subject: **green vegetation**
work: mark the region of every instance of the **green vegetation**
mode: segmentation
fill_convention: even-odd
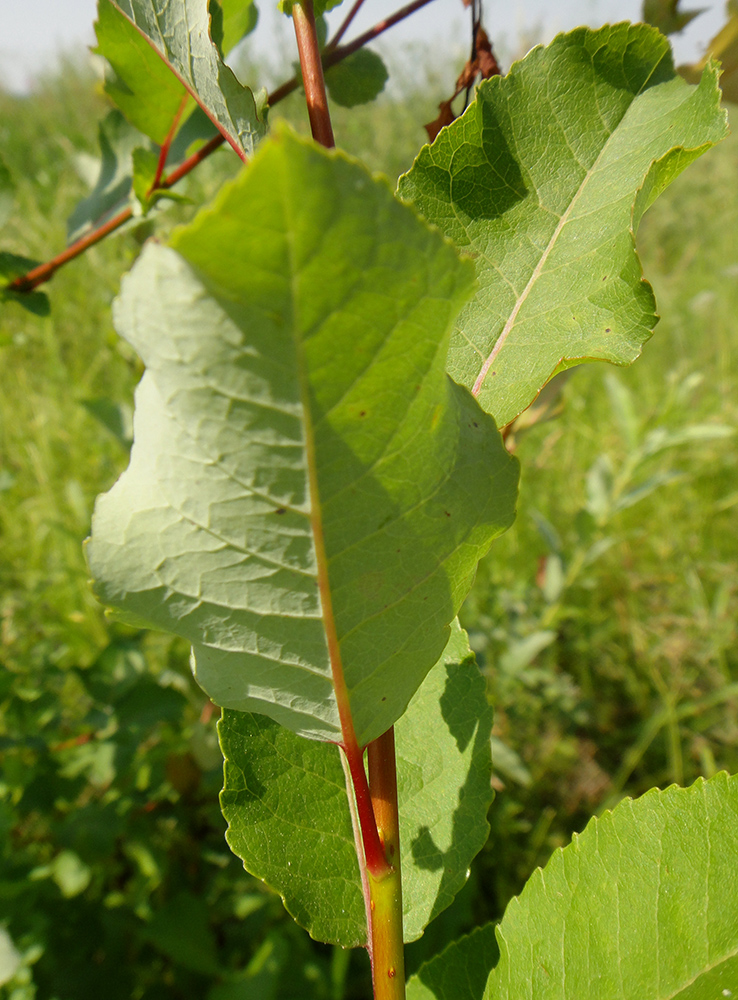
[[[112,329],[109,304],[152,227],[143,219],[60,271],[49,288],[51,316],[33,316],[13,305],[3,310],[0,331],[0,722],[0,924],[12,937],[19,965],[0,995],[15,1000],[80,1000],[89,996],[234,1000],[307,996],[337,1000],[366,996],[365,955],[313,943],[285,916],[280,900],[247,874],[224,844],[225,825],[216,801],[223,773],[211,705],[191,679],[184,642],[110,623],[91,594],[82,548],[95,495],[109,487],[127,463],[132,391],[141,374],[140,361]],[[500,793],[490,809],[491,836],[458,898],[407,951],[408,972],[462,931],[499,916],[533,870],[603,805],[652,787],[738,769],[738,558],[736,551],[738,384],[738,195],[735,188],[738,146],[733,136],[679,178],[647,214],[638,238],[645,270],[654,285],[662,321],[633,369],[586,366],[565,380],[555,420],[512,431],[523,472],[518,521],[483,563],[462,617],[485,671],[495,708],[494,752]],[[16,209],[3,235],[6,249],[43,261],[65,242],[61,223],[82,196],[104,104],[89,81],[69,67],[26,100],[0,95],[0,136],[4,158],[18,182]],[[393,178],[409,166],[435,102],[408,96],[407,103],[370,105],[345,129],[333,118],[341,144]],[[197,203],[210,196],[239,165],[231,151],[218,153],[182,186]],[[173,205],[157,219],[159,234],[193,215],[193,206]],[[403,128],[386,127],[389,113]]]

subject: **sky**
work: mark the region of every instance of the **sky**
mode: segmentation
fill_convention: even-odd
[[[20,93],[27,92],[38,75],[55,64],[61,54],[72,52],[85,59],[86,47],[94,43],[93,25],[97,0],[0,0],[0,80],[5,87]],[[520,39],[531,37],[546,42],[557,32],[584,23],[595,25],[618,20],[638,20],[641,8],[639,0],[486,0],[484,22],[492,40],[498,39],[498,54],[519,53]],[[410,40],[420,40],[437,48],[442,42],[454,48],[466,48],[468,16],[459,0],[435,0],[427,8],[386,33],[382,45],[390,50]],[[677,62],[694,61],[724,21],[724,0],[682,0],[683,8],[702,7],[706,11],[673,41]],[[287,19],[277,12],[274,0],[257,0],[261,16],[255,39],[267,49],[272,49],[276,38],[291,44]],[[405,0],[366,0],[347,38],[364,30],[402,5]],[[340,21],[349,5],[347,0],[329,19],[333,25]]]

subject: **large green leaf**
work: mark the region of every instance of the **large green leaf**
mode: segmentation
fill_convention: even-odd
[[[265,132],[265,121],[259,116],[252,92],[240,84],[233,72],[224,62],[209,33],[210,19],[207,0],[180,0],[176,4],[166,0],[100,0],[97,26],[99,50],[115,69],[116,79],[108,81],[107,88],[113,98],[138,127],[161,144],[186,93],[190,93],[234,148],[248,155]]]
[[[519,898],[512,900],[497,931],[500,959],[489,976],[484,993],[469,990],[454,948],[440,956],[430,974],[419,971],[426,992],[410,992],[411,1000],[446,1000],[451,975],[456,975],[457,1000],[517,1000],[522,996],[545,1000],[585,997],[589,1000],[713,1000],[738,993],[738,777],[722,773],[707,781],[700,779],[688,789],[652,790],[636,801],[626,799],[613,811],[591,821],[566,849],[556,851],[544,869],[535,871]],[[489,943],[488,966],[495,964],[498,950]],[[450,970],[444,975],[445,955]]]
[[[181,634],[193,642],[196,677],[218,705],[263,713],[297,732],[326,740],[342,740],[339,703],[363,746],[393,725],[448,642],[449,626],[469,588],[477,560],[514,517],[517,471],[489,417],[444,372],[450,323],[470,289],[471,270],[450,246],[356,164],[283,132],[217,200],[167,246],[149,245],[124,285],[114,313],[117,327],[139,352],[148,368],[137,393],[132,464],[110,493],[97,502],[89,557],[101,601],[118,607],[126,618]]]
[[[337,747],[303,739],[262,716],[225,710],[218,730],[226,763],[221,806],[229,826],[227,840],[246,868],[281,894],[290,913],[317,939],[349,947],[365,943],[365,914],[345,782]],[[492,719],[485,695],[485,684],[469,649],[466,634],[455,624],[447,647],[395,727],[396,737],[405,941],[415,940],[434,917],[449,905],[466,880],[470,864],[489,834],[486,815],[491,799],[490,738]]]
[[[432,146],[423,148],[411,170],[400,181],[399,192],[475,260],[480,285],[473,301],[461,312],[449,351],[449,374],[472,390],[484,407],[503,425],[525,409],[553,374],[583,360],[603,359],[626,365],[636,358],[656,322],[652,290],[642,277],[633,237],[643,213],[654,199],[689,163],[726,134],[725,114],[720,110],[716,68],[707,68],[698,88],[689,86],[675,73],[667,40],[647,25],[618,24],[594,31],[582,28],[556,38],[547,48],[535,48],[506,77],[494,77],[480,85],[476,100],[459,120],[442,130]]]

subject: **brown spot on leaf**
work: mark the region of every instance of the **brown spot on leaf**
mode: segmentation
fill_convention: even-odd
[[[286,508],[282,507],[280,507],[275,510],[276,515],[281,515],[286,513]]]

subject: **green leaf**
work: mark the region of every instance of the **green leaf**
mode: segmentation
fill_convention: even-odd
[[[134,127],[160,145],[165,141],[188,93],[184,85],[148,40],[111,0],[98,0],[98,17],[95,28],[98,44],[96,52],[104,57],[110,65],[112,72],[106,72],[104,90]],[[182,120],[189,114],[185,105]],[[195,105],[190,102],[189,111]]]
[[[72,243],[94,228],[102,224],[126,206],[130,197],[134,150],[145,140],[139,131],[131,126],[119,111],[113,109],[99,125],[99,141],[101,156],[98,178],[93,189],[87,197],[78,203],[68,220],[68,243]]]
[[[351,107],[372,101],[382,92],[389,75],[381,58],[369,49],[360,49],[343,61],[328,69],[325,75],[326,88],[333,101],[342,106]]]
[[[258,12],[253,0],[209,0],[209,8],[211,20],[210,29],[211,37],[223,59],[231,50],[256,28],[258,17]]]
[[[336,747],[300,738],[262,716],[225,710],[218,729],[225,762],[225,782],[220,804],[228,825],[227,841],[248,870],[280,893],[290,914],[317,939],[348,947],[365,943],[365,912],[343,770]],[[492,798],[490,747],[492,714],[486,700],[484,681],[469,649],[467,636],[455,622],[449,644],[395,727],[396,737],[405,941],[415,940],[464,885],[471,862],[489,835],[486,814]]]
[[[177,192],[158,187],[152,190],[156,177],[159,161],[159,154],[152,150],[140,147],[133,149],[132,160],[132,188],[141,211],[145,216],[155,204],[161,200],[171,200],[181,202],[188,202],[192,200]]]
[[[132,442],[132,409],[128,404],[116,402],[106,397],[100,397],[81,400],[81,404],[94,419],[111,433],[126,450],[130,449]]]
[[[190,893],[181,892],[155,913],[153,919],[140,932],[143,939],[149,941],[176,963],[188,969],[210,976],[217,975],[222,971],[218,961],[215,938],[209,924],[207,901]]]
[[[643,0],[643,11],[642,20],[656,28],[666,35],[680,32],[695,18],[704,12],[706,8],[702,8],[683,11],[679,10],[679,0]]]
[[[0,302],[14,302],[34,314],[40,316],[47,316],[50,312],[50,303],[46,293],[35,290],[30,292],[21,293],[13,291],[5,287],[0,286]],[[40,262],[36,260],[4,251],[0,251],[0,279],[9,282],[38,266]]]
[[[449,906],[468,878],[470,863],[486,843],[489,832],[486,815],[493,798],[491,752],[492,711],[487,702],[484,679],[479,671],[465,633],[455,621],[450,641],[439,664],[432,670],[396,727],[397,760],[400,807],[404,926],[405,941],[418,939],[428,923]]]
[[[644,210],[687,165],[726,134],[725,114],[720,110],[716,67],[708,67],[698,88],[689,87],[674,71],[667,40],[649,26],[620,24],[593,31],[582,28],[556,38],[547,48],[535,48],[503,78],[497,76],[480,85],[477,98],[462,117],[441,132],[432,146],[423,148],[410,172],[400,179],[399,192],[476,261],[479,286],[475,298],[460,314],[450,348],[448,369],[453,378],[472,389],[482,406],[504,425],[526,408],[555,373],[583,360],[602,359],[626,365],[636,358],[656,322],[652,290],[642,279],[633,236]]]
[[[556,851],[543,871],[535,871],[519,898],[510,903],[498,931],[501,959],[490,975],[484,995],[485,1000],[534,996],[539,1000],[561,1000],[565,998],[656,1000],[678,997],[688,1000],[710,1000],[738,992],[738,777],[720,773],[708,782],[700,779],[688,789],[652,790],[636,801],[624,800],[614,811],[592,821],[567,849]],[[490,966],[496,956],[490,948]]]
[[[232,146],[249,156],[265,131],[265,122],[259,118],[252,91],[240,84],[232,71],[224,62],[209,33],[209,17],[207,0],[181,0],[177,4],[166,0],[105,0],[125,17],[161,58],[185,89],[191,94]],[[124,82],[135,95],[144,93],[148,84],[148,60],[144,60],[136,48],[136,64],[132,45],[125,60],[121,55],[119,65],[125,64],[127,76]],[[167,107],[170,112],[174,101],[173,95]],[[158,75],[154,85],[160,85]]]
[[[396,721],[447,643],[450,624],[469,588],[477,560],[513,518],[518,470],[488,416],[443,372],[451,321],[469,289],[470,269],[448,244],[355,163],[283,132],[219,198],[166,247],[149,244],[124,284],[114,316],[118,330],[138,350],[148,368],[137,393],[132,463],[111,492],[98,499],[89,552],[98,595],[129,620],[174,632],[193,642],[196,677],[220,706],[264,713],[297,732],[325,740],[341,740],[338,699],[350,710],[359,745],[366,745]]]
[[[313,0],[314,15],[317,19],[327,12],[342,4],[343,0]],[[277,6],[280,11],[288,16],[292,16],[292,10],[296,0],[278,0]]]
[[[441,953],[422,965],[418,972],[409,979],[407,985],[407,1000],[480,1000],[486,984],[490,965],[499,953],[495,936],[496,924],[490,923],[476,929],[469,934],[450,944]]]
[[[229,828],[226,837],[231,850],[243,860],[245,868],[280,894],[289,913],[317,940],[354,947],[365,943],[366,927],[364,906],[345,780],[337,747],[299,737],[263,715],[224,710],[219,726],[219,737],[225,761],[221,808]]]

